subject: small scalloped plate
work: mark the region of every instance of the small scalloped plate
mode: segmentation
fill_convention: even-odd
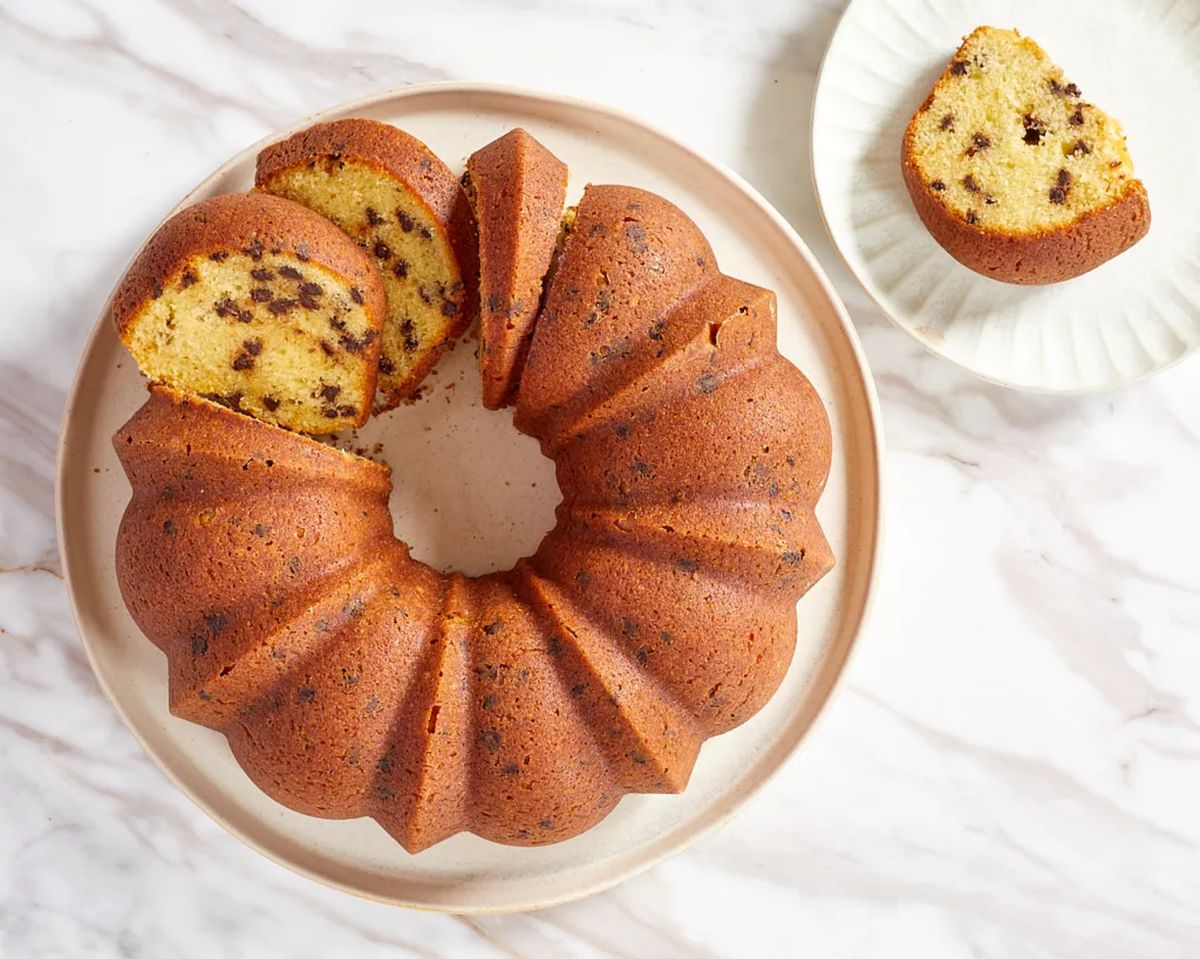
[[[1085,393],[1118,387],[1175,364],[1200,344],[1200,192],[1195,161],[1200,154],[1200,124],[1193,122],[1200,99],[1200,7],[1192,0],[1115,0],[1101,4],[1078,0],[851,0],[831,41],[818,80],[813,113],[812,164],[816,189],[826,224],[846,263],[886,315],[929,350],[986,379],[1015,388],[1055,393]],[[1038,41],[1091,101],[1123,123],[1137,174],[1147,186],[1153,218],[1149,235],[1131,249],[1083,277],[1044,287],[1020,287],[987,279],[958,264],[927,234],[909,199],[900,174],[901,139],[905,127],[967,32],[982,24],[1017,29]]]
[[[511,848],[460,834],[413,857],[369,819],[327,821],[291,812],[259,791],[239,767],[221,735],[168,714],[165,658],[138,630],[123,606],[114,571],[115,530],[131,493],[111,446],[111,435],[146,400],[144,381],[115,337],[106,307],[85,350],[66,410],[59,453],[58,521],[65,576],[83,641],[100,685],[149,754],[185,793],[220,824],[264,855],[296,871],[344,890],[391,903],[457,912],[513,911],[552,905],[607,887],[687,846],[734,814],[783,766],[828,698],[864,620],[875,581],[880,529],[880,424],[874,385],[846,311],[806,246],[776,211],[743,182],[665,135],[618,111],[584,102],[477,84],[412,86],[335,108],[272,136],[272,141],[319,120],[363,115],[395,123],[425,141],[454,168],[461,169],[469,152],[517,125],[524,126],[571,166],[570,203],[588,182],[626,182],[658,192],[679,204],[704,229],[724,270],[778,292],[780,350],[809,376],[828,408],[834,439],[833,469],[817,513],[839,563],[800,603],[796,655],[779,691],[756,717],[704,745],[686,791],[679,795],[628,795],[596,828],[565,842],[538,848]],[[396,527],[418,557],[441,569],[454,561],[466,573],[485,573],[531,552],[552,523],[559,496],[551,463],[539,455],[537,442],[513,430],[510,413],[482,410],[473,342],[467,337],[435,369],[421,400],[368,421],[355,444],[378,449],[394,468],[391,507]],[[236,155],[182,202],[251,186],[258,144]]]

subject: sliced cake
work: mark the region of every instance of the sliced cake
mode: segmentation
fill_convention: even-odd
[[[375,391],[385,307],[383,285],[368,255],[328,220],[299,204],[267,194],[247,193],[212,197],[174,215],[147,242],[123,278],[114,296],[113,317],[118,335],[148,379],[187,393],[203,395],[268,422],[305,433],[324,433],[362,424],[368,417]]]
[[[263,150],[258,156],[256,181],[258,189],[295,200],[328,217],[368,251],[381,273],[387,297],[387,316],[383,331],[379,368],[377,409],[393,408],[412,393],[443,351],[470,325],[477,307],[478,255],[473,216],[457,177],[422,142],[395,127],[369,119],[346,119],[314,126]]]
[[[542,292],[543,281],[549,269],[559,234],[568,177],[568,167],[526,131],[518,127],[472,154],[462,183],[474,209],[479,231],[480,296],[480,337],[479,350],[483,405],[495,410],[512,402],[532,334]]]
[[[1089,271],[1135,244],[1149,230],[1150,214],[1146,190],[1136,177],[1120,124],[1089,102],[1034,41],[1014,31],[984,26],[969,34],[908,126],[903,143],[902,174],[919,216],[934,238],[958,261],[984,275],[1011,283],[1038,284],[1061,281]]]

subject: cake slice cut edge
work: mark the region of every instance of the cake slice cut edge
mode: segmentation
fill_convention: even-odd
[[[919,217],[938,243],[959,262],[990,278],[1017,284],[1044,284],[1069,279],[1091,270],[1137,243],[1150,227],[1149,201],[1143,183],[1135,177],[1124,134],[1118,122],[1087,100],[1037,43],[1015,31],[981,26],[966,37],[906,129],[902,150],[902,175]]]

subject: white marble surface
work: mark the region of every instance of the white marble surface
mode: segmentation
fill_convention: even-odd
[[[841,0],[426,3],[289,4],[260,2],[4,0],[0,7],[0,113],[7,173],[0,217],[5,309],[0,314],[0,956],[673,956],[736,957],[755,955],[974,957],[1190,957],[1200,954],[1200,672],[1200,359],[1118,394],[1075,400],[1014,395],[975,381],[927,355],[884,321],[842,270],[821,228],[808,176],[807,131],[815,72]],[[381,88],[444,77],[502,81],[602,100],[641,114],[742,173],[791,219],[830,272],[850,307],[878,379],[888,435],[888,522],[883,589],[839,696],[780,779],[740,818],[690,851],[596,898],[534,914],[468,919],[403,911],[356,900],[289,874],[230,838],[179,794],[142,753],[93,683],[70,617],[55,546],[52,483],[58,420],[79,351],[113,280],[143,234],[187,189],[230,154],[297,116]]]

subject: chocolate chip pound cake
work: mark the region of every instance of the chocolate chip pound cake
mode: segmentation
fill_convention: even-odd
[[[385,301],[381,279],[367,255],[329,221],[301,205],[268,194],[246,193],[211,197],[174,215],[151,237],[128,270],[115,293],[112,313],[118,336],[130,350],[142,372],[153,382],[216,400],[265,421],[300,432],[325,433],[364,423],[375,393]]]
[[[379,366],[377,409],[390,409],[412,394],[447,346],[471,324],[477,307],[478,255],[473,216],[457,177],[422,142],[395,127],[369,119],[346,119],[314,126],[263,150],[258,156],[256,181],[258,189],[295,200],[328,217],[370,253],[381,273],[388,301]]]
[[[1093,269],[1136,243],[1149,230],[1150,212],[1145,187],[1136,177],[1120,124],[1089,102],[1034,41],[1014,31],[984,26],[970,33],[908,126],[903,143],[902,165],[904,180],[917,211],[930,233],[957,260],[983,275],[1014,284],[1044,284],[1071,278]]]
[[[517,128],[478,150],[469,158],[463,184],[475,212],[479,233],[480,255],[480,338],[479,351],[483,405],[491,410],[512,403],[532,335],[544,283],[558,240],[568,177],[567,166],[522,128]]]

